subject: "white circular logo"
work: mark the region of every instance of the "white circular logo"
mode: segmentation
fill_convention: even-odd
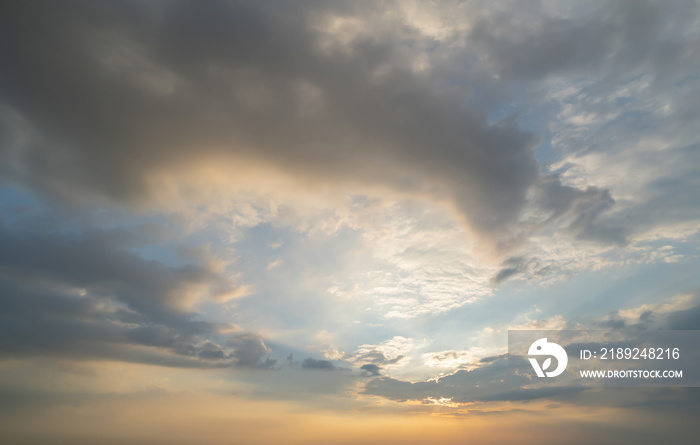
[[[538,377],[556,377],[563,373],[568,363],[568,357],[564,348],[557,344],[552,342],[547,342],[547,338],[542,338],[535,341],[530,347],[528,351],[528,355],[533,356],[551,356],[543,362],[541,367],[536,358],[528,358],[535,371]],[[553,371],[545,372],[552,366],[552,356],[556,358],[557,362],[557,367]]]

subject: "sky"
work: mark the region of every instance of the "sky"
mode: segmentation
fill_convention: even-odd
[[[413,444],[696,443],[700,398],[698,388],[591,388],[540,390],[508,377],[508,329],[700,330],[700,4],[696,1],[296,1],[82,1],[40,2],[0,1],[0,441],[18,444]]]

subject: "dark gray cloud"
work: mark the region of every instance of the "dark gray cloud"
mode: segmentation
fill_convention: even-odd
[[[584,331],[551,331],[548,335],[564,347],[577,365],[565,372],[572,378],[565,384],[549,385],[537,380],[526,357],[507,354],[483,358],[475,369],[461,369],[449,375],[423,381],[413,382],[388,376],[377,377],[367,382],[362,390],[363,394],[383,397],[398,402],[448,399],[455,403],[462,404],[503,401],[520,402],[543,399],[585,406],[644,407],[653,410],[661,406],[672,406],[674,401],[688,408],[697,409],[697,388],[599,388],[578,385],[578,351],[585,349],[598,352],[603,348],[640,348],[650,344],[671,344],[683,351],[680,358],[672,365],[678,369],[691,370],[700,358],[696,348],[697,336],[687,335],[670,330],[649,330],[636,324],[627,329]],[[668,317],[668,324],[662,326],[666,329],[693,329],[699,318],[698,306],[686,311],[672,312]],[[595,332],[595,341],[583,342],[577,336],[582,332]],[[639,363],[640,369],[655,369],[656,363]],[[686,382],[690,387],[696,383],[691,376]],[[650,318],[649,312],[645,312],[640,318]],[[575,341],[565,339],[572,334]],[[634,386],[633,382],[624,382]]]
[[[135,310],[148,315],[152,320],[159,321],[184,313],[182,307],[189,298],[187,290],[193,286],[212,285],[222,291],[233,284],[206,268],[198,265],[188,265],[181,267],[171,267],[159,262],[144,259],[129,249],[120,247],[121,239],[104,232],[56,234],[47,226],[27,230],[0,225],[0,243],[4,246],[0,255],[0,270],[2,274],[27,283],[61,284],[79,289],[87,289],[95,296],[108,296],[122,302]]]
[[[375,377],[380,375],[381,373],[381,368],[378,366],[374,364],[366,364],[362,366],[359,368],[363,371],[362,374],[363,376],[368,377]]]
[[[538,188],[536,200],[542,210],[549,212],[548,221],[564,220],[568,230],[581,239],[597,241],[607,244],[615,244],[622,245],[626,244],[624,228],[616,227],[610,227],[602,225],[597,222],[600,215],[613,206],[615,202],[608,190],[595,187],[589,187],[584,190],[562,184],[559,174],[551,174],[542,177]]]
[[[671,312],[666,319],[667,325],[667,329],[686,330],[700,330],[700,305],[684,310]]]
[[[236,360],[236,365],[243,367],[271,369],[277,364],[277,360],[269,357],[271,351],[265,344],[262,337],[256,334],[249,333],[236,336],[227,343],[234,348],[233,356]]]
[[[543,265],[541,261],[536,258],[512,257],[505,260],[501,265],[501,269],[490,280],[492,284],[499,284],[510,279],[520,276],[525,276],[533,278],[541,277],[554,272],[552,266],[548,265]]]
[[[314,369],[328,371],[333,371],[337,369],[332,362],[328,360],[320,360],[312,358],[306,358],[302,363],[302,369]]]
[[[519,373],[514,372],[520,368],[524,370],[531,369],[527,361],[518,357],[499,356],[472,370],[460,370],[450,375],[423,382],[413,382],[387,377],[378,377],[368,382],[363,389],[363,394],[379,396],[398,401],[450,398],[454,403],[466,403],[480,401],[523,401],[539,399],[560,399],[571,400],[572,396],[581,393],[585,388],[550,387],[546,388],[522,388],[531,381],[527,376],[530,371]]]
[[[254,334],[218,334],[222,326],[201,320],[183,302],[182,290],[195,286],[205,299],[211,284],[217,293],[227,286],[234,286],[226,278],[202,265],[194,264],[178,267],[142,258],[131,249],[138,244],[138,236],[130,237],[126,232],[90,231],[77,227],[64,231],[60,225],[50,230],[42,224],[29,223],[20,227],[0,222],[0,320],[0,348],[6,356],[50,356],[80,359],[115,359],[168,366],[194,367],[237,366],[271,368],[275,364],[261,338]],[[223,347],[215,342],[217,338],[227,341]]]
[[[670,201],[659,199],[619,217],[616,226],[602,220],[615,205],[615,197],[605,187],[573,187],[541,173],[532,148],[539,143],[534,135],[521,130],[512,116],[490,125],[487,112],[515,86],[532,86],[549,77],[569,74],[592,75],[597,81],[585,91],[588,97],[608,96],[618,81],[648,70],[658,91],[670,82],[688,82],[688,69],[697,58],[697,36],[690,32],[695,2],[607,1],[566,14],[543,14],[543,5],[521,5],[480,16],[465,36],[457,33],[438,43],[404,22],[384,23],[343,44],[321,31],[331,17],[371,18],[392,5],[351,6],[339,3],[230,2],[180,2],[114,3],[67,2],[31,7],[20,2],[3,3],[0,88],[0,176],[65,201],[143,204],[155,196],[153,173],[172,173],[199,161],[214,161],[232,175],[250,160],[280,168],[312,184],[385,184],[396,190],[451,202],[477,231],[501,249],[507,250],[542,224],[517,226],[530,189],[538,194],[535,204],[551,216],[544,222],[558,224],[580,240],[623,246],[628,241],[629,225],[638,220],[672,218],[689,206],[674,205],[671,213],[654,210],[684,197],[692,202],[691,178],[678,187],[668,187]],[[673,117],[688,124],[695,118],[693,95],[684,94]],[[585,139],[574,144],[581,150],[614,150],[615,140]],[[412,66],[415,54],[432,55],[430,70],[415,72]],[[484,106],[477,111],[466,106],[478,97]],[[495,283],[517,272],[506,268]],[[637,114],[625,120],[639,122]],[[451,46],[462,39],[468,44]],[[483,63],[465,63],[475,58]]]
[[[386,356],[383,352],[376,350],[370,350],[357,355],[352,357],[352,361],[356,363],[360,363],[369,364],[377,366],[393,365],[398,363],[407,358],[405,355],[400,355],[390,358]]]
[[[596,328],[602,328],[608,330],[624,330],[634,337],[634,331],[661,330],[700,330],[700,305],[697,305],[698,297],[698,292],[691,292],[690,296],[692,299],[689,307],[679,310],[673,310],[669,311],[662,307],[652,307],[639,313],[637,317],[623,317],[619,311],[614,311],[601,318],[592,322],[592,325]]]
[[[473,227],[507,249],[529,189],[537,184],[540,173],[533,149],[538,138],[519,129],[513,117],[490,126],[485,113],[465,107],[473,91],[459,82],[447,80],[449,58],[441,59],[428,74],[414,73],[405,41],[410,40],[416,48],[435,44],[406,24],[373,31],[378,34],[323,48],[328,36],[317,30],[327,17],[360,14],[351,6],[331,3],[310,9],[308,3],[200,2],[99,3],[79,2],[34,6],[11,2],[3,4],[0,93],[3,108],[1,121],[7,135],[0,153],[4,178],[29,185],[48,195],[71,201],[142,203],[152,195],[150,176],[154,171],[167,172],[196,161],[221,160],[234,169],[240,159],[254,159],[315,181],[390,185],[395,189],[451,201]],[[619,235],[591,229],[590,223],[613,202],[603,189],[594,206],[580,210],[571,228],[581,237],[619,242]],[[507,70],[527,72],[529,68],[521,63]],[[497,47],[494,54],[511,52]]]
[[[661,176],[647,183],[643,191],[645,199],[641,205],[634,207],[623,213],[621,217],[628,221],[634,221],[642,230],[651,230],[655,227],[684,223],[692,224],[697,220],[700,207],[700,195],[696,192],[700,186],[700,143],[674,149],[674,153],[667,153],[663,151],[652,153],[641,153],[635,156],[640,164],[655,165],[673,165],[673,174]],[[662,131],[677,132],[683,127],[692,128],[696,124],[678,123],[678,129],[671,125],[671,130],[654,128],[649,132],[643,132],[640,137],[649,137]],[[680,116],[673,120],[681,120]]]
[[[597,328],[616,330],[624,329],[633,330],[640,330],[666,328],[668,321],[667,319],[669,314],[659,314],[652,310],[643,311],[636,319],[626,319],[622,317],[618,311],[613,311],[601,319],[593,322],[593,325]]]

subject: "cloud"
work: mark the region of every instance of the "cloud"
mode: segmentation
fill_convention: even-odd
[[[668,329],[687,330],[700,330],[700,304],[680,311],[675,311],[668,314],[667,319],[667,323]]]
[[[651,1],[607,1],[590,8],[580,9],[575,7],[549,8],[543,5],[536,8],[522,7],[505,11],[495,11],[485,20],[478,22],[471,32],[471,42],[480,46],[483,54],[488,55],[490,64],[502,77],[540,79],[547,76],[603,73],[609,76],[621,76],[640,67],[651,68],[661,75],[668,72],[671,67],[684,66],[687,62],[684,58],[698,52],[688,40],[695,40],[696,36],[683,38],[683,30],[693,27],[693,22],[687,15],[692,14],[698,5],[685,2],[674,2],[662,5]]]
[[[351,356],[345,359],[351,361],[356,365],[372,365],[392,368],[404,365],[408,360],[407,354],[413,350],[413,340],[400,336],[396,336],[377,345],[366,344],[359,346],[355,353]]]
[[[311,358],[306,358],[302,363],[302,369],[315,369],[327,371],[333,371],[337,369],[332,362],[328,360],[319,360]]]
[[[295,3],[276,8],[249,1],[200,6],[187,2],[86,6],[80,2],[43,12],[17,5],[2,14],[8,42],[1,50],[8,69],[0,80],[0,175],[4,181],[36,190],[54,203],[113,205],[153,212],[180,206],[194,228],[217,226],[224,237],[236,242],[239,228],[267,223],[292,226],[300,233],[354,231],[369,252],[356,272],[336,277],[336,295],[360,294],[388,318],[408,318],[447,312],[484,298],[509,279],[549,284],[587,270],[636,261],[680,261],[679,253],[639,252],[639,241],[664,234],[677,238],[697,232],[695,136],[677,122],[693,123],[692,78],[680,82],[693,68],[681,56],[694,54],[692,25],[675,7],[606,3],[580,10],[543,5],[538,11],[445,3],[436,20],[452,25],[433,28],[403,6],[376,4],[361,8],[330,4],[313,8]],[[231,303],[259,289],[227,283],[210,298]],[[651,133],[675,149],[649,153],[627,145],[634,135],[648,142]],[[293,259],[276,254],[265,263],[275,274],[287,273]],[[644,39],[628,12],[650,24]],[[670,122],[662,133],[646,123]],[[675,68],[665,70],[660,62],[665,53]],[[670,74],[682,88],[661,81]],[[662,172],[683,170],[672,180]],[[643,124],[635,116],[652,112]],[[181,294],[185,307],[193,294]],[[404,15],[386,13],[399,6]],[[339,261],[322,267],[347,267]],[[636,182],[642,190],[627,190]]]
[[[538,430],[537,419],[561,408],[585,429],[606,438],[634,430],[641,441],[663,441],[661,421],[644,422],[668,411],[690,416],[698,406],[697,392],[525,388],[529,381],[509,368],[502,352],[503,330],[580,328],[582,323],[615,331],[698,328],[697,296],[618,308],[667,286],[688,289],[700,228],[699,45],[697,5],[691,2],[605,1],[592,4],[553,3],[443,2],[438,9],[424,2],[203,2],[177,1],[135,2],[0,3],[0,353],[19,373],[45,362],[140,364],[145,373],[176,378],[189,390],[200,386],[253,399],[295,400],[337,409],[377,412],[374,402],[347,396],[361,394],[407,403],[394,409],[453,417],[537,406],[513,417]],[[628,415],[647,429],[612,430],[614,406],[650,411],[647,418]],[[7,204],[4,186],[31,195],[18,205]],[[578,321],[572,311],[611,311],[603,317]],[[563,286],[544,287],[583,272],[591,273]],[[205,374],[154,367],[207,368]],[[583,417],[601,413],[594,429]],[[600,412],[576,408],[596,404]]]
[[[134,249],[142,242],[137,233],[73,227],[68,231],[61,231],[61,225],[54,225],[54,230],[47,230],[43,223],[34,220],[24,224],[0,223],[0,242],[4,246],[0,255],[0,288],[2,313],[0,317],[1,349],[8,355],[21,357],[42,356],[69,357],[79,359],[108,358],[166,366],[189,367],[246,366],[273,367],[268,351],[259,335],[236,332],[239,328],[198,319],[192,307],[196,302],[203,301],[227,288],[236,286],[223,271],[211,264],[194,262],[184,266],[171,266],[159,261],[143,259]],[[216,341],[217,337],[226,341],[223,347]]]
[[[532,340],[525,337],[509,337],[509,347],[520,348],[525,355],[505,354],[478,359],[466,351],[446,351],[424,355],[428,366],[447,364],[462,367],[451,374],[413,381],[389,376],[378,376],[363,385],[360,394],[380,397],[397,402],[418,402],[456,407],[483,402],[526,402],[539,399],[563,401],[569,404],[586,406],[591,405],[612,407],[629,406],[629,396],[637,406],[653,406],[656,402],[666,406],[667,401],[659,399],[659,394],[649,393],[646,388],[624,388],[630,392],[621,398],[602,396],[598,392],[611,390],[580,383],[579,369],[583,369],[578,359],[573,367],[571,363],[556,383],[551,385],[536,379],[527,358],[526,351]],[[666,339],[685,352],[677,364],[680,368],[698,361],[698,355],[692,347],[697,338],[673,331],[677,329],[694,329],[699,319],[700,309],[695,305],[683,311],[670,310],[671,307],[687,304],[682,298],[676,298],[657,306],[658,311],[646,310],[640,314],[638,323],[634,325],[607,325],[605,330],[585,330],[579,325],[576,329],[563,330],[559,327],[536,327],[531,329],[552,330],[548,337],[565,348],[571,357],[577,359],[578,350],[584,349],[599,351],[603,348],[642,348],[661,338]],[[601,363],[599,369],[614,369],[620,363]],[[678,395],[684,402],[692,404],[692,394]],[[657,365],[639,363],[640,369],[648,369]],[[643,325],[648,319],[659,323]],[[679,388],[665,388],[671,391],[683,391]]]
[[[445,80],[452,67],[448,58],[436,60],[427,74],[414,72],[415,51],[430,47],[432,40],[409,27],[377,26],[373,39],[360,33],[339,46],[324,46],[323,39],[341,37],[323,30],[327,20],[351,15],[371,16],[374,12],[330,4],[312,10],[296,3],[274,8],[254,2],[232,2],[205,6],[189,2],[164,2],[150,4],[46,5],[43,12],[17,4],[2,13],[7,37],[2,54],[6,68],[0,87],[4,125],[14,135],[2,149],[3,176],[63,201],[143,205],[182,185],[182,179],[195,171],[200,185],[212,177],[241,176],[262,166],[312,184],[382,188],[451,204],[474,231],[500,249],[509,249],[521,234],[518,223],[530,189],[538,184],[541,170],[533,152],[538,138],[520,128],[513,117],[490,124],[485,114],[466,107],[473,90]],[[602,189],[598,201],[607,204],[580,211],[572,227],[581,236],[618,243],[619,235],[590,229],[592,220],[612,202]],[[532,53],[532,49],[503,49],[497,44],[491,50],[495,56]],[[413,52],[400,43],[408,37],[417,43]],[[476,28],[471,38],[482,43],[483,28]],[[505,70],[516,72],[530,69],[521,63]],[[51,55],[62,53],[60,64]]]
[[[501,269],[489,280],[492,284],[496,285],[519,276],[525,276],[529,278],[541,278],[553,272],[553,267],[548,264],[544,264],[537,258],[530,257],[528,258],[520,257],[512,257],[508,258],[501,263]]]
[[[233,356],[236,360],[236,365],[241,367],[264,368],[271,368],[275,366],[277,362],[276,360],[268,357],[271,351],[265,344],[262,338],[258,335],[250,333],[236,336],[227,343],[235,348]]]
[[[77,234],[55,234],[44,225],[26,230],[2,225],[0,229],[0,239],[4,247],[0,257],[0,263],[6,275],[10,274],[20,281],[27,280],[48,285],[52,283],[88,290],[97,295],[108,295],[158,321],[186,313],[199,299],[236,289],[236,285],[224,275],[204,265],[190,264],[180,267],[171,267],[157,261],[146,260],[127,248],[119,248],[120,244],[130,248],[138,240],[132,236],[95,230]]]
[[[585,388],[522,388],[530,382],[527,373],[518,373],[517,368],[531,369],[529,363],[523,359],[503,355],[471,370],[461,370],[449,375],[426,381],[413,382],[387,377],[378,377],[365,384],[361,394],[379,396],[398,402],[448,399],[453,403],[461,404],[482,401],[523,401],[539,399],[565,399],[570,401],[573,396],[585,390]]]
[[[427,353],[422,356],[425,366],[432,367],[450,368],[454,369],[461,368],[465,368],[482,361],[476,358],[484,352],[481,348],[473,347],[468,350],[459,351],[451,350],[437,352]]]
[[[362,375],[366,377],[373,377],[381,375],[381,368],[378,366],[374,364],[365,364],[359,368],[363,371]]]
[[[546,212],[552,212],[547,221],[565,220],[567,229],[581,239],[588,239],[598,241],[607,244],[615,244],[622,245],[626,243],[624,230],[620,227],[608,227],[599,225],[596,221],[601,214],[613,206],[615,202],[612,198],[608,190],[595,187],[589,187],[583,190],[562,184],[560,176],[556,174],[552,174],[543,177],[537,191],[539,203],[542,210]]]
[[[697,293],[682,293],[669,298],[663,298],[631,308],[623,308],[612,312],[592,322],[596,326],[608,329],[628,329],[651,330],[662,329],[681,330],[688,329],[697,324],[694,320],[696,316],[698,299]]]

